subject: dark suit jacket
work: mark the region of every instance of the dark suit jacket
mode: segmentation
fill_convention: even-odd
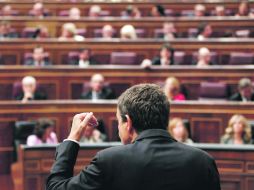
[[[84,169],[76,176],[72,177],[74,164],[75,164],[79,148],[79,145],[71,141],[66,141],[58,146],[56,154],[56,161],[53,166],[50,174],[47,180],[47,190],[64,190],[68,189],[101,190],[220,190],[220,181],[218,172],[213,158],[203,151],[178,142],[171,138],[166,130],[154,129],[142,131],[132,144],[113,147],[99,152],[97,154],[88,166]]]
[[[242,97],[240,93],[236,93],[232,95],[229,100],[234,101],[243,101]],[[254,101],[254,94],[252,94],[251,99],[251,101]]]
[[[79,59],[70,59],[68,62],[69,65],[79,65]],[[101,64],[99,62],[92,57],[89,59],[89,64],[92,65],[96,65]]]
[[[47,99],[47,95],[44,93],[37,91],[34,93],[34,99],[32,100],[46,100]],[[21,94],[15,97],[16,100],[22,100],[24,96],[23,91]]]
[[[154,57],[152,61],[152,65],[161,65],[160,57]],[[174,64],[174,60],[172,57],[170,60],[170,65],[173,65]]]
[[[115,99],[116,97],[115,93],[109,88],[108,87],[104,87],[99,95],[99,99]],[[89,90],[89,91],[81,95],[81,99],[92,99],[92,90]]]
[[[34,66],[35,65],[35,61],[33,59],[29,59],[25,61],[24,65],[30,66]],[[51,61],[47,59],[45,59],[44,62],[44,66],[47,66],[52,65]]]

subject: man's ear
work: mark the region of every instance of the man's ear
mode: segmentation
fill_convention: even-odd
[[[125,115],[126,117],[127,122],[126,120],[127,124],[127,129],[129,133],[132,133],[133,129],[134,130],[133,126],[132,121],[129,115]]]

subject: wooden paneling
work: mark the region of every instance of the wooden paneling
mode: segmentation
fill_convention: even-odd
[[[253,162],[254,158],[254,154],[253,147],[249,146],[239,146],[233,147],[229,145],[225,146],[220,145],[216,144],[195,144],[193,145],[204,150],[213,156],[216,160],[219,171],[221,178],[221,184],[222,190],[252,190],[253,188],[254,174],[249,172],[244,169],[248,162]],[[45,179],[50,170],[50,166],[53,164],[54,160],[55,146],[51,146],[31,147],[23,146],[20,150],[25,157],[20,157],[20,163],[24,163],[34,161],[42,163],[40,170],[33,170],[33,176],[28,171],[24,170],[24,177],[20,179],[26,186],[26,190],[40,190],[44,189]],[[97,145],[81,145],[77,161],[75,167],[75,174],[76,174],[87,165],[88,165],[97,152],[105,148],[116,145],[117,144],[101,144]],[[239,159],[239,154],[243,155]]]

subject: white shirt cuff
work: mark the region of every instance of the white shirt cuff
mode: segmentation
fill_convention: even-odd
[[[79,142],[75,140],[69,139],[64,139],[63,142],[66,141],[71,141],[79,145]]]

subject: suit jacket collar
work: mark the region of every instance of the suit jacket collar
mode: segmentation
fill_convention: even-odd
[[[139,141],[146,138],[156,137],[159,138],[167,138],[171,140],[172,141],[176,141],[168,132],[167,130],[159,129],[147,129],[149,130],[145,130],[141,132],[135,140],[134,142],[137,141]]]

